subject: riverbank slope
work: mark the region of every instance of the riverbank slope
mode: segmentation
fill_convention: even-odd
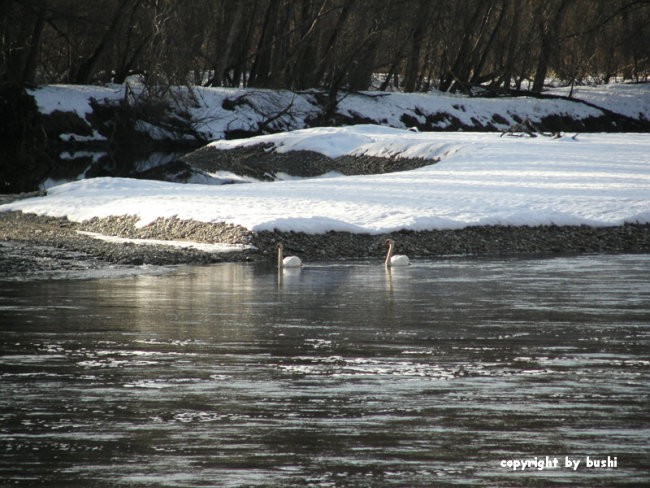
[[[316,235],[299,232],[269,232],[253,233],[237,227],[192,221],[162,220],[144,228],[135,227],[133,218],[119,217],[76,223],[63,218],[44,217],[20,212],[0,212],[0,279],[26,278],[32,276],[46,277],[54,273],[84,271],[116,265],[125,266],[195,264],[207,264],[219,262],[260,261],[272,262],[275,255],[275,243],[283,242],[287,251],[298,254],[307,262],[347,259],[363,259],[383,263],[385,239],[390,237],[398,242],[399,251],[415,258],[441,258],[456,255],[492,256],[554,255],[596,253],[650,253],[650,224],[628,224],[620,226],[595,228],[587,226],[544,226],[532,227],[492,226],[470,227],[464,229],[402,232],[378,235],[331,232]],[[192,246],[198,243],[212,243],[216,240],[242,246],[225,252],[207,252]],[[153,240],[181,239],[188,243],[184,248],[158,243]],[[124,240],[105,240],[100,236],[121,236]]]
[[[138,83],[106,86],[50,85],[23,91],[0,91],[1,113],[9,130],[0,135],[0,159],[9,162],[0,167],[0,192],[14,193],[44,189],[66,181],[102,176],[154,179],[166,181],[221,184],[222,180],[188,164],[180,156],[211,141],[225,139],[236,139],[313,127],[373,124],[402,129],[442,132],[470,131],[491,132],[507,131],[518,127],[551,133],[570,132],[650,132],[650,83],[615,83],[607,85],[552,89],[542,94],[514,93],[509,96],[464,96],[432,91],[428,93],[364,92],[340,93],[333,108],[328,97],[317,90],[303,91],[189,87],[171,87],[166,96],[155,95]]]
[[[399,251],[418,258],[459,254],[490,255],[545,253],[648,252],[648,226],[650,222],[650,139],[644,134],[589,134],[555,137],[505,136],[498,133],[422,133],[369,125],[340,128],[314,128],[236,141],[220,141],[210,145],[211,156],[261,147],[269,157],[267,170],[273,172],[274,161],[294,158],[307,164],[304,154],[317,154],[320,161],[352,166],[375,161],[372,174],[328,173],[319,177],[291,177],[276,172],[270,181],[223,185],[197,185],[122,178],[94,178],[55,186],[44,195],[33,195],[0,206],[4,228],[0,232],[1,241],[22,242],[89,254],[110,262],[150,264],[252,259],[273,260],[275,243],[282,241],[287,251],[301,256],[305,261],[360,258],[382,261],[386,237],[396,239]],[[191,242],[231,246],[226,250],[209,251]],[[172,241],[181,241],[187,248],[177,249]],[[108,242],[106,235],[123,239]]]

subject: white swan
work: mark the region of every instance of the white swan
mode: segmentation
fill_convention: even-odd
[[[277,245],[277,258],[278,264],[277,262],[278,269],[287,268],[298,268],[302,266],[302,261],[296,256],[291,256],[283,257],[283,246],[280,242]]]
[[[407,266],[411,263],[407,255],[394,255],[395,242],[391,239],[387,239],[385,243],[388,247],[388,251],[386,256],[385,265],[387,267],[400,266]]]

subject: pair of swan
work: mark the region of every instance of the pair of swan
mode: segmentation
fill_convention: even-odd
[[[407,266],[411,263],[407,255],[394,255],[395,246],[395,242],[391,239],[387,239],[384,244],[388,246],[388,250],[385,261],[386,268]],[[296,256],[283,256],[283,246],[280,242],[277,246],[277,260],[278,270],[285,268],[298,268],[302,266],[302,261]]]

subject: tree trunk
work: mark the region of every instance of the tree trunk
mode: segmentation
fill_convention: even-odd
[[[99,43],[90,57],[83,61],[73,77],[73,82],[79,84],[88,84],[95,71],[97,66],[101,58],[109,49],[113,40],[116,35],[122,18],[130,0],[122,0],[115,12],[110,24],[104,33]]]
[[[230,25],[226,39],[220,51],[214,67],[214,73],[211,79],[206,84],[206,86],[220,86],[222,83],[225,71],[229,63],[232,50],[234,46],[241,27],[241,21],[243,16],[243,12],[246,1],[240,0],[235,2],[236,6]]]
[[[325,12],[325,8],[327,4],[327,0],[320,0],[320,7],[311,9],[311,0],[302,0],[300,8],[299,27],[299,37],[294,46],[294,52],[290,57],[294,59],[291,63],[287,62],[283,71],[282,79],[284,80],[284,85],[294,89],[304,89],[315,85],[318,82],[312,79],[316,65],[315,63],[317,46],[316,37],[317,27]]]
[[[504,20],[507,8],[507,2],[503,0],[501,6],[501,11],[497,21],[487,42],[482,45],[482,51],[477,62],[472,67],[473,74],[470,81],[473,85],[481,82],[481,73],[486,63],[487,58],[492,49],[494,42]]]
[[[429,12],[430,0],[420,0],[415,26],[410,35],[411,48],[406,64],[403,87],[405,92],[413,92],[417,90],[417,84],[419,77],[420,57],[422,40],[424,37],[429,18]]]
[[[539,55],[533,83],[532,91],[538,93],[542,91],[548,70],[551,58],[554,54],[558,45],[557,35],[564,16],[569,5],[569,0],[562,0],[554,15],[550,19],[546,19],[544,8],[540,8],[538,22],[541,39],[540,51]],[[553,3],[550,8],[554,8]]]
[[[2,51],[0,61],[0,80],[6,80],[21,86],[35,81],[35,77],[39,51],[41,42],[41,35],[45,26],[45,17],[47,5],[46,0],[36,0],[30,5],[12,5],[11,1],[5,0],[0,3],[0,38]]]
[[[120,84],[124,82],[134,68],[134,64],[139,58],[152,37],[152,34],[140,35],[136,32],[136,15],[141,3],[133,3],[128,21],[129,27],[127,31],[126,41],[126,45],[115,64],[115,73],[113,77],[113,82]],[[135,39],[136,45],[131,49],[132,39]]]
[[[39,3],[39,8],[36,20],[34,26],[28,50],[26,50],[26,57],[23,66],[23,70],[21,84],[33,82],[36,80],[35,79],[38,55],[41,40],[41,36],[45,23],[45,17],[46,1],[42,0]]]
[[[449,91],[456,81],[462,80],[466,77],[462,73],[470,73],[467,66],[470,62],[471,50],[471,41],[476,29],[477,23],[486,5],[489,11],[490,5],[479,2],[469,20],[465,26],[463,38],[459,49],[455,57],[454,62],[450,64],[445,74],[441,79],[439,86],[439,90],[444,91]]]
[[[259,5],[259,0],[254,0],[249,15],[245,17],[246,21],[241,28],[234,46],[236,48],[230,64],[225,68],[225,77],[223,82],[228,81],[229,86],[237,87],[241,85],[245,87],[248,86],[248,79],[246,74],[251,52],[251,46],[253,42],[254,31],[256,27],[257,17],[257,13]],[[229,70],[232,69],[232,77],[230,77]]]
[[[248,84],[250,86],[264,87],[268,84],[272,62],[273,42],[276,32],[277,19],[279,10],[280,0],[270,0],[266,13],[263,27],[254,62],[250,72]]]
[[[509,89],[513,76],[515,65],[515,61],[517,58],[517,50],[519,47],[519,37],[521,17],[521,10],[515,3],[513,10],[513,18],[509,35],[509,43],[501,79],[501,84],[505,89]]]
[[[347,0],[343,7],[336,24],[327,41],[325,44],[325,49],[320,56],[320,61],[315,70],[313,78],[318,84],[323,81],[324,74],[326,70],[329,59],[329,55],[340,34],[342,29],[348,18],[355,0]]]

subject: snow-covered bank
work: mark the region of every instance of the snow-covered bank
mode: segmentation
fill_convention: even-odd
[[[35,88],[6,99],[11,107],[17,96],[22,101],[12,112],[15,120],[5,120],[9,127],[17,127],[17,134],[30,140],[29,144],[13,142],[0,148],[0,158],[11,162],[0,169],[0,181],[5,191],[15,193],[43,190],[57,183],[101,176],[152,179],[176,182],[222,184],[224,180],[237,181],[237,176],[213,177],[181,160],[180,156],[210,141],[241,138],[313,127],[374,124],[402,129],[415,127],[422,131],[505,131],[522,122],[534,126],[538,131],[559,132],[650,132],[650,84],[619,84],[575,88],[573,98],[566,97],[568,90],[559,89],[537,96],[470,97],[432,91],[428,93],[365,92],[357,93],[338,93],[335,105],[327,94],[318,90],[301,91],[191,87],[172,87],[154,94],[139,83],[103,86],[52,85]]]
[[[410,171],[367,176],[337,177],[221,186],[189,185],[115,178],[100,178],[70,183],[50,189],[45,197],[28,199],[0,206],[0,211],[16,210],[78,221],[122,215],[137,216],[141,227],[162,217],[237,225],[255,232],[276,230],[320,234],[333,231],[376,235],[404,230],[458,229],[473,226],[525,226],[558,225],[618,226],[627,223],[650,224],[650,137],[646,134],[582,134],[575,140],[569,137],[559,139],[502,137],[495,133],[419,133],[373,126],[357,126],[345,128],[322,128],[264,137],[263,141],[279,148],[369,154],[431,158],[443,156],[439,163]],[[255,144],[254,139],[226,145]]]
[[[326,114],[319,91],[293,92],[278,90],[178,87],[166,101],[182,131],[175,133],[167,122],[159,125],[152,119],[138,121],[134,129],[154,139],[182,139],[198,137],[209,140],[238,137],[298,129],[327,124],[371,123],[400,128],[415,126],[428,130],[466,130],[491,131],[506,130],[515,124],[528,120],[546,130],[618,131],[627,130],[647,130],[650,122],[650,84],[614,84],[601,87],[581,87],[575,91],[573,99],[517,97],[481,98],[435,92],[424,94],[372,92],[341,94],[334,114]],[[64,142],[105,141],[113,129],[112,123],[104,124],[94,114],[93,104],[116,105],[127,104],[142,112],[141,107],[149,103],[147,97],[139,97],[143,88],[118,85],[103,87],[68,85],[52,85],[30,90],[41,113],[46,116],[64,112],[74,114],[77,122],[67,127],[58,127],[58,138]],[[566,89],[557,89],[548,94],[569,95]]]
[[[545,93],[549,94],[575,98],[624,115],[631,118],[637,118],[643,120],[650,120],[650,87],[647,83],[643,84],[625,83],[613,83],[611,84],[593,85],[587,86],[561,87],[550,89]]]

